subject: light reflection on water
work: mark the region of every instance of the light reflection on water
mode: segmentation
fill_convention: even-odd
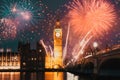
[[[0,72],[0,80],[20,80],[20,72]],[[70,73],[66,73],[66,78],[63,79],[66,80],[78,80],[78,76],[74,76],[76,75]],[[54,78],[50,78],[54,76],[48,75],[46,75],[48,76],[44,79],[47,80],[52,80]],[[32,80],[36,80],[35,76],[37,75],[31,74],[31,79]],[[33,75],[35,77],[32,78]],[[57,79],[57,80],[61,80],[59,79],[61,78]],[[54,80],[55,80],[56,79],[54,79]]]
[[[63,72],[45,72],[45,79],[43,80],[64,80],[63,77],[64,77]]]
[[[67,75],[66,80],[79,80],[79,76],[75,75],[71,73],[67,72]]]
[[[20,72],[0,72],[0,80],[20,80]]]
[[[64,73],[64,76],[67,76],[63,78],[65,79],[62,80],[120,80],[120,77],[115,78],[117,77],[99,77],[96,79],[94,78],[96,77],[90,76],[81,76],[75,75],[71,73],[67,72],[68,73]],[[20,72],[0,72],[0,80],[21,80],[20,77]],[[29,80],[43,80],[39,78],[41,77],[40,76],[38,77],[39,79],[36,78],[36,73],[31,73],[31,79],[26,79]],[[50,75],[51,73],[48,75],[47,73],[47,78],[46,76],[45,80],[56,80],[52,78],[54,77]],[[61,80],[59,79],[61,78],[57,79],[57,80]],[[25,80],[24,78],[23,80]]]

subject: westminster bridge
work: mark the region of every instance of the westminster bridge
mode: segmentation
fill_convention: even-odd
[[[117,46],[113,46],[113,47],[98,51],[97,53],[97,51],[90,53],[86,53],[86,56],[85,54],[83,58],[82,58],[76,63],[68,65],[67,70],[71,72],[71,73],[78,74],[87,74],[105,76],[120,76],[120,45],[115,45]]]

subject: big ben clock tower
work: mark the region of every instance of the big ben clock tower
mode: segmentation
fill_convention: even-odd
[[[48,56],[46,58],[46,68],[53,68],[58,69],[63,67],[62,52],[62,28],[61,28],[59,20],[57,20],[53,31],[54,46],[54,57],[50,58],[52,57]],[[45,80],[63,80],[63,72],[45,72]],[[51,61],[52,59],[52,63]],[[49,65],[50,63],[50,67]]]
[[[62,28],[61,28],[59,20],[57,20],[57,21],[54,28],[54,68],[59,68],[63,66],[62,57]]]

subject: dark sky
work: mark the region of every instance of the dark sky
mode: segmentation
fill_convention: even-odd
[[[68,2],[69,1],[71,0],[42,0],[44,4],[45,4],[50,8],[48,9],[54,10],[54,11],[60,7],[62,7],[60,6]]]
[[[59,12],[60,16],[58,17],[63,16],[64,16],[64,13],[61,13],[65,10],[64,8],[60,9],[63,5],[68,3],[71,0],[41,0],[43,5],[45,5],[49,8],[45,9],[44,8],[45,12],[43,15],[43,19],[39,19],[38,15],[39,11],[35,11],[41,9],[35,5],[32,6],[36,8],[29,7],[31,6],[28,5],[24,7],[30,8],[33,11],[34,15],[33,15],[34,17],[30,23],[26,21],[23,21],[23,24],[21,24],[16,28],[21,28],[19,29],[18,29],[16,33],[17,33],[15,38],[8,37],[12,35],[10,32],[9,35],[7,38],[3,35],[1,35],[0,36],[0,48],[11,48],[13,52],[14,51],[17,51],[17,47],[18,41],[26,41],[31,42],[33,48],[35,47],[36,41],[40,41],[38,40],[42,39],[46,40],[46,43],[49,42],[52,44],[53,42],[53,36],[52,34],[54,26],[53,27],[54,23],[55,22],[50,22],[53,24],[51,25],[48,23],[51,21],[56,21],[52,19],[57,19],[56,15],[55,14],[55,13],[58,9],[60,13]],[[8,8],[12,5],[9,4],[13,4],[17,2],[14,1],[21,1],[19,0],[4,0],[0,1],[0,16],[2,20],[4,14],[4,16],[6,16],[5,14],[9,13],[10,15],[10,20],[12,16],[12,19],[17,16],[18,16],[18,14],[16,15],[12,15],[11,17],[11,13],[10,13]],[[119,24],[117,28],[116,26],[116,30],[113,31],[114,34],[111,33],[108,37],[109,37],[109,43],[113,43],[117,44],[120,43],[120,32],[119,34],[120,29]],[[116,6],[117,11],[119,12],[118,14],[119,16],[120,10],[120,4],[119,0],[111,0]],[[2,27],[1,26],[3,26],[1,23],[0,27],[0,34],[1,34],[2,31]],[[34,1],[33,3],[38,1],[40,0],[32,0],[30,1]],[[47,16],[45,15],[49,14],[52,16]],[[27,5],[25,3],[25,1],[23,5]],[[106,42],[104,39],[103,42]],[[4,28],[6,29],[6,25]],[[16,18],[15,20],[12,21],[16,21]],[[7,17],[8,18],[9,14]],[[119,18],[118,21],[120,20]],[[29,0],[25,0],[27,1]],[[4,5],[4,9],[3,7]],[[13,5],[12,7],[14,7]],[[7,2],[8,1],[10,2]],[[17,19],[18,20],[18,17]]]

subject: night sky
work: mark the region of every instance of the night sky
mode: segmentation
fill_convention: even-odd
[[[23,1],[24,3],[22,8],[21,9],[18,0],[1,0],[0,3],[0,18],[3,19],[3,18],[12,19],[13,24],[11,25],[17,25],[17,29],[13,27],[14,28],[10,31],[11,30],[6,29],[6,26],[7,28],[9,24],[4,25],[4,24],[1,23],[0,28],[0,48],[11,48],[13,52],[14,51],[18,51],[17,50],[18,41],[29,42],[32,44],[32,48],[35,48],[36,41],[40,41],[38,40],[43,39],[46,43],[47,44],[53,45],[53,34],[54,23],[57,18],[62,19],[64,16],[67,10],[63,6],[69,2],[71,0],[43,0],[39,2],[39,0],[26,0],[26,2],[25,3],[24,0],[21,1],[21,5]],[[101,38],[102,43],[105,43],[106,41],[113,45],[116,44],[120,44],[120,27],[120,23],[118,24],[117,24],[111,32],[112,33],[107,34],[107,38]],[[117,13],[118,17],[117,22],[119,22],[120,20],[120,0],[111,0],[112,3],[116,5],[115,6]],[[22,11],[23,9],[23,12],[27,11],[29,11],[24,14],[29,14],[30,11],[30,16],[32,13],[32,20],[25,20],[21,19],[21,14],[19,12]],[[16,13],[12,14],[10,8],[13,8],[17,6],[15,5],[19,5],[16,7],[19,8],[18,14],[17,12],[17,15]],[[37,7],[40,5],[33,4],[37,2],[43,6],[41,8]],[[3,30],[6,30],[7,33],[4,33]],[[11,31],[16,30],[16,32]],[[30,4],[30,5],[28,4],[29,2]],[[6,14],[8,13],[9,15]],[[18,23],[16,22],[19,21]],[[5,26],[4,28],[2,27]],[[30,6],[31,5],[33,6]],[[39,13],[41,14],[38,14]]]

